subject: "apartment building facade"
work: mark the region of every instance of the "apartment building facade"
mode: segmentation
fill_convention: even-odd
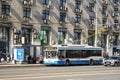
[[[5,53],[10,53],[12,56],[13,52],[13,49],[17,47],[23,47],[25,51],[25,56],[29,55],[29,54],[35,57],[38,57],[42,51],[42,48],[47,45],[58,44],[71,44],[88,45],[92,46],[101,47],[103,48],[103,52],[108,53],[111,55],[118,50],[115,49],[120,45],[120,0],[0,0],[0,50]]]

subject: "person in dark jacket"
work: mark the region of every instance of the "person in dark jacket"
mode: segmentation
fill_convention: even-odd
[[[31,63],[32,59],[31,55],[29,55],[27,61],[28,59],[28,64],[32,63],[32,61]]]

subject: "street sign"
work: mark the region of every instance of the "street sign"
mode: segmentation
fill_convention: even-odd
[[[14,59],[17,61],[23,61],[24,59],[24,49],[22,48],[15,48],[14,51]]]

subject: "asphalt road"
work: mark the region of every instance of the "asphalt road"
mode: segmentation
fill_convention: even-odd
[[[53,66],[37,67],[23,67],[17,68],[19,67],[15,68],[1,68],[0,71],[0,80],[120,80],[120,67],[105,67],[101,65],[97,65],[99,66]]]

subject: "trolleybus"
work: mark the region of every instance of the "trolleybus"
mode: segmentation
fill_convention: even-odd
[[[52,46],[48,46],[44,47],[44,57],[43,61],[44,59],[44,64],[47,65],[68,65],[83,64],[91,64],[89,65],[98,64],[102,64],[102,59],[103,61],[102,54],[102,48],[100,47],[87,46],[77,45],[63,45],[65,46],[61,45],[50,45]]]

